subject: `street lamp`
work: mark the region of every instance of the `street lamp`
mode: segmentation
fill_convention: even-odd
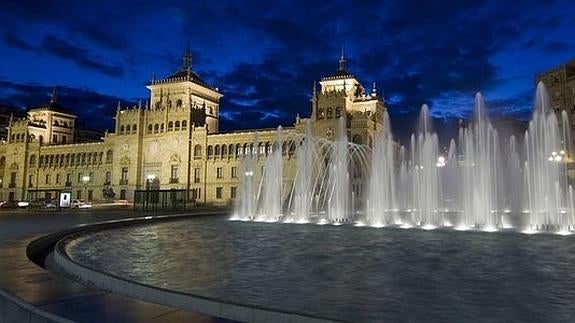
[[[442,168],[443,167],[446,165],[446,160],[444,156],[439,156],[437,160],[436,167]]]
[[[87,184],[90,180],[90,176],[84,175],[81,179],[84,185],[84,193],[86,201],[88,200],[87,195]]]

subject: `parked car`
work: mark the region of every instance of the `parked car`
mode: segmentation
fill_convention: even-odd
[[[57,206],[56,202],[50,199],[42,198],[37,198],[30,202],[30,208],[57,208]]]
[[[1,201],[0,204],[0,208],[7,209],[13,209],[18,207],[17,202],[17,201],[12,200],[14,201]]]
[[[20,208],[26,208],[30,205],[30,201],[22,200],[17,202],[17,206]]]
[[[91,203],[82,199],[74,199],[72,202],[72,208],[90,208],[92,207]]]

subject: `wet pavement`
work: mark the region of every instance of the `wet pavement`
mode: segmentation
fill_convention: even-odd
[[[230,322],[224,320],[165,306],[137,300],[112,294],[93,287],[89,287],[46,271],[29,260],[26,255],[26,248],[29,242],[42,235],[86,224],[145,216],[150,214],[136,213],[128,209],[86,209],[82,210],[50,211],[46,212],[22,210],[0,210],[0,322],[39,321],[50,322],[41,317],[54,315],[51,320],[56,321],[58,317],[79,322]],[[8,301],[7,298],[15,298],[17,304]]]

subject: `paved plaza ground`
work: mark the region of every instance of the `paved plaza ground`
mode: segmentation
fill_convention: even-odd
[[[39,267],[30,261],[26,255],[26,246],[33,238],[81,225],[153,215],[143,212],[135,212],[130,208],[113,207],[107,208],[48,210],[0,209],[0,322],[14,322],[29,321],[56,322],[64,318],[68,320],[82,322],[230,322],[230,321],[160,305],[119,296],[60,277]],[[153,214],[156,215],[167,214],[167,212]],[[192,213],[188,211],[181,213]]]

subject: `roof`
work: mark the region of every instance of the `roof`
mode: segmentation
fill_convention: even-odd
[[[52,101],[49,103],[41,106],[33,107],[30,108],[29,111],[46,110],[72,115],[76,115],[70,111],[66,109],[60,104],[56,102]]]
[[[180,82],[187,81],[192,82],[199,85],[210,89],[214,91],[219,92],[218,90],[209,85],[194,72],[189,70],[182,69],[163,79],[156,80],[152,80],[152,85],[164,83]]]
[[[323,77],[322,76],[322,81],[329,80],[344,79],[351,78],[355,78],[355,76],[348,72],[348,71],[344,69],[340,69],[338,70]]]

